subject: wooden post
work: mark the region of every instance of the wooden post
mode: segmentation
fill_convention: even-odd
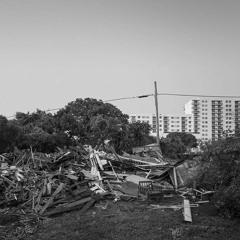
[[[157,142],[160,147],[159,129],[159,120],[158,105],[158,101],[157,88],[157,84],[155,80],[154,84],[155,88],[155,93],[154,97],[155,95],[155,99],[156,115],[156,122],[157,130],[156,128],[157,134]]]
[[[155,95],[154,93],[155,99],[156,115],[156,124],[157,130],[156,128],[157,134],[157,143],[159,147],[161,154],[163,157],[161,148],[160,143],[159,128],[159,119],[158,104],[158,97],[157,88],[157,84],[155,80],[154,84],[155,88]]]

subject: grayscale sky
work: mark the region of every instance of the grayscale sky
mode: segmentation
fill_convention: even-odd
[[[159,93],[203,94],[210,95],[240,95],[240,0],[226,0],[0,0],[0,114],[10,116],[18,111],[25,112],[33,112],[38,108],[42,110],[63,107],[77,98],[84,98],[88,97],[105,100],[126,97],[130,97],[154,93],[154,81],[157,81]],[[125,113],[154,113],[154,97],[139,99],[133,99],[111,102]],[[173,97],[159,96],[159,112],[166,114],[178,114],[183,113],[183,106],[191,97]]]

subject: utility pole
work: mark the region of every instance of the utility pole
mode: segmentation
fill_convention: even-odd
[[[154,97],[155,95],[155,99],[156,115],[156,122],[157,130],[156,128],[157,134],[157,142],[160,148],[160,144],[159,129],[159,120],[158,105],[158,97],[157,88],[157,84],[155,80],[154,84],[155,88],[155,93]]]

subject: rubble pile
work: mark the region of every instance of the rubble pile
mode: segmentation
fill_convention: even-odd
[[[149,189],[145,191],[143,186],[143,192],[148,194],[140,194],[139,187],[143,182],[148,188],[156,189],[163,195],[171,194],[177,190],[178,181],[174,166],[166,162],[160,157],[158,159],[153,157],[142,157],[130,155],[119,156],[112,147],[109,152],[98,151],[89,146],[78,146],[67,149],[60,149],[56,152],[51,154],[47,154],[35,152],[31,149],[27,150],[21,150],[16,149],[13,153],[4,154],[0,155],[0,225],[6,225],[7,223],[16,221],[22,224],[16,235],[22,235],[32,233],[37,229],[38,223],[45,220],[50,217],[77,209],[82,215],[95,203],[106,198],[111,199],[115,202],[121,200],[149,199],[150,194]],[[167,173],[172,184],[166,181],[163,181]],[[184,195],[187,192],[180,192]],[[157,195],[153,191],[152,195]]]

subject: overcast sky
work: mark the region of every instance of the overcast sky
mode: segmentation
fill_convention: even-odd
[[[0,114],[10,116],[17,112],[32,112],[37,109],[46,110],[54,108],[63,107],[77,98],[84,98],[88,97],[104,100],[150,94],[154,93],[154,81],[158,82],[158,93],[202,94],[211,95],[240,95],[240,0],[226,0],[27,0],[0,0]],[[154,97],[139,99],[133,99],[111,102],[124,113],[155,113]],[[166,114],[178,114],[183,113],[183,106],[191,97],[173,97],[159,96],[159,112]]]

